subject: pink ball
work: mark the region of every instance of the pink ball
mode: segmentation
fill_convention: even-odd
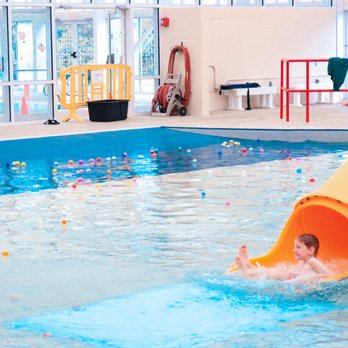
[[[85,180],[81,177],[80,177],[76,180],[80,183],[81,183]]]

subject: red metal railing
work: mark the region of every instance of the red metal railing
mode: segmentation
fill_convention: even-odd
[[[310,63],[324,62],[328,62],[328,59],[282,59],[281,64],[280,91],[280,119],[283,119],[284,99],[284,92],[285,94],[285,99],[286,121],[289,122],[290,118],[290,93],[298,92],[302,92],[306,94],[306,122],[309,123],[309,96],[311,92],[334,92],[333,89],[321,89],[317,88],[313,89],[310,89]],[[305,79],[306,77],[305,89],[290,89],[290,63],[306,63],[306,72]],[[340,89],[339,92],[348,92],[348,89]],[[283,68],[285,64],[285,69]],[[285,86],[283,85],[285,81]]]

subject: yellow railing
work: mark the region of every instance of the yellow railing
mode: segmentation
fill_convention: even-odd
[[[70,111],[69,115],[63,119],[64,122],[74,119],[80,122],[84,122],[77,114],[77,109],[87,105],[87,101],[101,100],[106,99],[112,99],[131,100],[131,69],[128,65],[122,64],[102,64],[100,65],[87,65],[73,66],[60,70],[61,89],[60,96],[60,104],[66,109]]]

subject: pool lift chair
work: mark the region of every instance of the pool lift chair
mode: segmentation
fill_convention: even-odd
[[[295,260],[293,255],[294,241],[297,236],[304,233],[310,233],[315,235],[319,238],[320,245],[318,256],[322,261],[333,263],[338,271],[332,276],[320,280],[327,281],[340,280],[348,278],[348,187],[347,183],[348,173],[348,160],[342,166],[318,191],[307,195],[302,198],[295,204],[294,209],[277,240],[273,246],[265,255],[251,259],[250,260],[252,264],[267,267],[271,267],[281,263],[294,264]],[[226,271],[227,274],[232,273],[239,269],[237,263],[232,263]]]

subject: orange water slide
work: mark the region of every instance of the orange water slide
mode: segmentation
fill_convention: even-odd
[[[266,267],[272,267],[279,263],[296,263],[293,255],[294,239],[299,235],[305,233],[315,234],[319,238],[320,246],[318,256],[322,261],[335,265],[335,275],[331,277],[323,279],[323,281],[340,280],[348,277],[348,161],[346,161],[338,171],[328,179],[328,180],[318,191],[305,196],[295,204],[294,209],[277,240],[271,249],[265,255],[249,260],[254,264],[259,264]],[[231,273],[239,269],[237,263],[232,263],[225,273]]]

